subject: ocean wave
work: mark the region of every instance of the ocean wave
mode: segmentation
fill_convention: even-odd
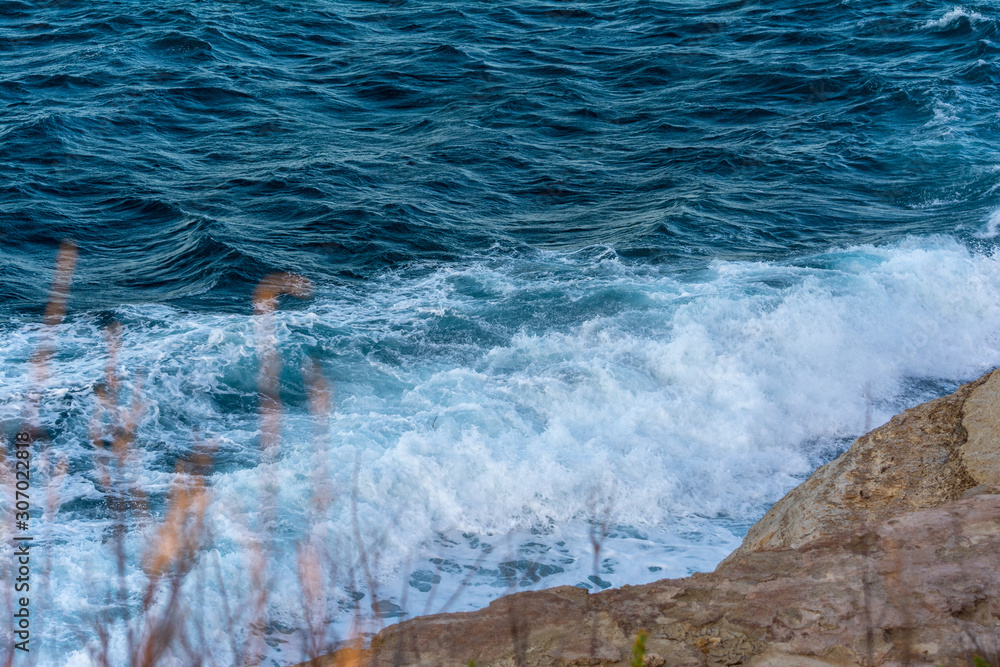
[[[960,6],[955,6],[947,12],[941,18],[929,21],[924,24],[923,28],[941,29],[949,27],[958,22],[964,19],[971,24],[983,22],[987,22],[993,20],[975,11],[970,11]]]
[[[126,394],[141,389],[146,411],[138,433],[135,480],[156,502],[167,490],[177,460],[190,454],[198,439],[220,443],[211,479],[213,532],[229,585],[242,587],[239,517],[252,509],[263,473],[277,484],[281,531],[290,549],[309,521],[309,475],[320,455],[328,457],[336,500],[321,522],[327,535],[352,536],[351,485],[364,534],[372,539],[393,527],[380,544],[378,579],[394,600],[406,568],[436,573],[433,558],[478,569],[457,608],[475,608],[507,590],[509,563],[524,562],[521,585],[594,584],[588,530],[599,497],[612,527],[598,579],[614,586],[710,569],[737,544],[741,533],[777,498],[859,435],[867,421],[876,426],[899,410],[945,392],[1000,361],[1000,257],[974,252],[949,237],[924,237],[886,246],[853,246],[782,262],[720,261],[690,273],[629,265],[609,249],[579,253],[538,252],[519,259],[485,255],[462,264],[430,265],[386,273],[363,288],[323,286],[313,301],[276,315],[276,341],[284,361],[285,422],[277,464],[259,461],[254,321],[248,316],[188,312],[165,306],[127,306],[113,313],[124,328],[119,363]],[[42,403],[55,448],[70,459],[72,470],[48,550],[59,595],[45,635],[65,647],[90,603],[78,572],[85,562],[96,577],[112,566],[100,537],[107,520],[92,511],[96,492],[86,432],[105,361],[98,320],[81,314],[59,328],[57,360]],[[41,330],[23,326],[9,332],[0,346],[0,418],[9,425],[19,417],[24,396],[18,386]],[[335,393],[328,436],[315,443],[300,371],[304,358],[317,358]],[[299,611],[294,591],[281,591],[274,601],[273,617],[294,628]],[[428,596],[418,576],[409,603],[420,607]],[[461,576],[438,572],[444,588],[458,588]],[[283,556],[280,577],[295,575]]]

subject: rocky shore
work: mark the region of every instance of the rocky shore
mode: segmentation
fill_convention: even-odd
[[[970,665],[974,654],[996,661],[1000,647],[1000,373],[1000,369],[959,388],[955,393],[917,406],[855,441],[849,450],[786,495],[750,530],[742,545],[713,572],[590,594],[581,588],[567,587],[509,595],[478,611],[421,617],[386,628],[376,636],[366,652],[342,652],[312,661],[311,667],[358,665],[495,666],[630,665],[632,640],[641,629],[648,633],[644,665],[804,665]]]

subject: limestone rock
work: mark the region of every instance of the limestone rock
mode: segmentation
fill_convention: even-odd
[[[859,438],[843,455],[818,469],[812,476],[781,499],[750,530],[741,546],[723,562],[731,562],[753,551],[765,548],[794,547],[862,524],[875,522],[913,510],[937,506],[961,497],[964,492],[980,484],[1000,482],[1000,369],[961,387],[952,394],[920,405],[892,418],[888,423]]]
[[[966,432],[966,440],[960,449],[963,462],[971,477],[979,484],[1000,484],[1000,413],[997,409],[1000,404],[1000,371],[996,371],[987,377],[985,382],[976,387],[965,403],[963,410],[962,425]]]

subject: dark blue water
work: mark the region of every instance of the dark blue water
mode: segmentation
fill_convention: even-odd
[[[325,281],[356,281],[413,261],[455,261],[486,251],[516,255],[537,248],[573,249],[607,244],[628,260],[696,266],[710,258],[781,258],[841,244],[882,242],[913,234],[978,230],[995,205],[998,77],[996,20],[990,5],[937,2],[751,2],[523,3],[450,2],[138,3],[4,2],[0,6],[0,220],[5,240],[1,262],[5,308],[38,310],[46,297],[47,274],[57,241],[71,236],[82,248],[75,302],[88,309],[128,302],[170,301],[184,307],[223,308],[245,302],[249,285],[271,270],[294,270]]]
[[[594,589],[711,569],[775,500],[865,430],[1000,363],[1000,112],[1000,39],[995,5],[945,2],[471,2],[0,2],[0,426],[11,435],[36,394],[52,457],[70,466],[55,513],[33,518],[52,567],[38,612],[41,664],[86,665],[87,625],[106,608],[102,581],[116,572],[89,431],[107,360],[104,325],[121,323],[121,391],[145,404],[127,477],[161,514],[176,465],[207,439],[219,447],[210,480],[213,545],[199,554],[199,567],[219,569],[232,600],[248,591],[245,535],[254,525],[262,478],[280,481],[267,646],[276,665],[302,659],[290,628],[302,627],[294,557],[297,540],[324,539],[358,575],[356,532],[380,557],[374,574],[389,601],[432,611],[459,588],[454,608],[475,608],[511,589],[571,584]],[[273,336],[284,364],[279,393],[286,408],[276,462],[261,462],[257,383],[259,342],[249,298],[259,280],[274,271],[296,272],[316,284],[311,299],[283,301]],[[55,329],[50,379],[33,385],[29,360],[38,348],[58,245],[68,238],[80,249],[66,322]],[[314,438],[302,367],[311,358],[332,387],[329,430]],[[337,494],[325,517],[315,518],[308,483],[322,459]],[[329,618],[345,630],[358,576],[331,583]],[[128,543],[130,585],[141,591],[143,546],[154,530],[137,519]],[[601,519],[612,525],[595,573],[590,530]],[[201,589],[210,618],[220,619],[220,584],[214,579]]]

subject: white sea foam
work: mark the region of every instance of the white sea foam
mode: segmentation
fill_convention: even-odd
[[[127,307],[117,313],[126,328],[119,370],[130,382],[143,370],[147,411],[140,430],[137,461],[129,474],[158,499],[172,480],[173,459],[190,451],[194,430],[221,443],[211,513],[218,560],[227,586],[249,585],[240,546],[257,513],[263,471],[270,471],[280,509],[272,618],[277,628],[299,626],[300,600],[292,554],[309,521],[309,476],[326,457],[338,497],[314,530],[336,545],[343,564],[355,558],[350,500],[356,461],[358,519],[369,546],[378,541],[377,578],[398,603],[405,568],[443,577],[435,610],[477,561],[481,569],[453,608],[473,608],[506,591],[512,570],[524,585],[621,585],[710,569],[738,543],[741,532],[786,491],[861,432],[869,409],[874,423],[1000,364],[1000,257],[974,253],[948,237],[909,240],[892,246],[847,248],[784,263],[716,261],[695,275],[627,265],[613,256],[545,254],[519,260],[483,258],[463,266],[425,267],[390,274],[366,291],[329,287],[304,308],[278,313],[277,335],[289,387],[280,458],[273,467],[258,463],[253,324],[248,317],[188,313],[163,306]],[[71,653],[80,619],[103,606],[90,588],[114,570],[101,533],[108,519],[92,505],[101,498],[89,467],[85,430],[105,359],[95,322],[82,316],[62,327],[45,407],[56,449],[76,463],[62,494],[66,510],[39,531],[54,531],[52,584],[58,594],[46,616],[46,638],[61,650],[47,664],[87,664],[82,653]],[[26,363],[38,332],[25,324],[0,341],[0,416],[9,423],[19,414]],[[318,357],[335,392],[329,432],[317,453],[297,371],[306,355]],[[606,514],[610,528],[595,581],[588,521]],[[410,589],[408,608],[422,612],[429,595]],[[293,643],[273,642],[276,657],[297,659]],[[218,604],[218,589],[210,582],[205,593],[209,605]],[[130,581],[141,587],[142,573],[133,565]],[[144,531],[136,530],[132,548],[139,550]]]
[[[981,239],[992,239],[997,237],[1000,232],[1000,207],[991,214],[991,215],[984,228],[974,233],[974,236]]]
[[[939,19],[929,21],[924,24],[923,28],[940,29],[947,27],[956,21],[962,18],[966,18],[973,23],[992,20],[987,17],[975,11],[969,11],[960,6],[955,6]]]

